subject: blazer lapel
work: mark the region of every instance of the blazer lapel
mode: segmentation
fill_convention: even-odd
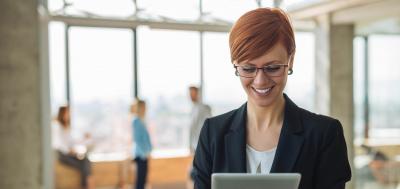
[[[301,120],[298,110],[298,108],[284,93],[285,100],[285,104],[284,121],[280,136],[275,156],[271,170],[271,173],[279,173],[290,172],[292,171],[303,144],[304,139],[301,133],[303,129],[302,127]]]
[[[245,149],[246,143],[246,128],[245,130],[246,122],[246,109],[247,103],[246,103],[240,107],[236,113],[232,121],[232,126],[231,124],[230,130],[225,137],[225,150],[226,158],[228,162],[228,171],[232,173],[246,173],[246,153]]]

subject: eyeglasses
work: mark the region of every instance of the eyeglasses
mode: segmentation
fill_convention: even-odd
[[[260,68],[263,72],[265,74],[269,77],[278,77],[283,75],[285,70],[285,67],[288,67],[288,64],[272,64],[258,68],[254,66],[244,65],[245,66],[235,65],[234,63],[234,67],[236,70],[235,74],[238,76],[244,77],[247,78],[252,78],[256,77],[258,71]]]

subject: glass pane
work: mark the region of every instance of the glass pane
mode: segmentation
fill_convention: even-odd
[[[180,19],[190,20],[197,19],[199,15],[199,0],[167,0],[169,1],[163,0],[137,0],[139,9],[144,9],[146,13],[147,12],[158,15],[169,17],[169,18]]]
[[[215,17],[229,21],[236,21],[241,15],[250,10],[254,9],[258,7],[256,1],[254,0],[251,1],[247,0],[217,0],[219,1],[213,0],[203,0],[203,8],[205,13],[210,14]]]
[[[354,87],[354,114],[355,112],[354,119],[354,138],[356,144],[360,144],[363,142],[365,125],[364,120],[365,119],[364,114],[364,107],[365,109],[364,103],[365,93],[364,95],[365,86],[364,88],[365,82],[364,78],[365,76],[364,72],[365,70],[365,64],[364,66],[365,57],[364,59],[365,53],[364,51],[365,47],[365,40],[361,37],[356,37],[353,42],[354,46],[354,67],[353,72],[354,84],[353,89]]]
[[[166,155],[161,151],[173,149],[188,149],[189,133],[189,116],[191,105],[188,93],[188,87],[191,85],[198,85],[200,81],[199,48],[199,34],[195,32],[160,30],[151,30],[144,27],[138,29],[138,34],[139,82],[139,89],[140,95],[147,103],[147,122],[156,152],[155,153],[161,156]],[[173,153],[168,154],[173,156]]]
[[[66,2],[68,2],[71,4],[71,8],[76,11],[81,12],[86,12],[90,14],[92,14],[104,16],[113,16],[124,17],[132,15],[135,11],[135,7],[133,1],[131,0],[98,0],[94,1],[82,0],[70,0]]]
[[[314,83],[315,75],[315,38],[313,33],[303,32],[295,32],[296,46],[296,51],[293,68],[294,71],[293,74],[288,76],[287,87],[286,85],[285,91],[292,100],[299,106],[308,110],[313,111],[314,109],[314,101],[315,81]]]
[[[313,1],[307,0],[283,0],[282,2],[282,6],[285,7],[290,6],[294,6],[302,4],[306,4],[307,3],[311,4]],[[316,1],[314,0],[314,2],[315,4],[318,0]]]
[[[93,151],[95,153],[128,152],[130,141],[130,131],[129,110],[129,106],[132,101],[133,60],[132,59],[132,30],[126,29],[112,29],[96,28],[72,27],[70,30],[70,63],[72,114],[72,124],[73,132],[78,138],[87,132],[91,134],[95,143]]]
[[[51,107],[51,112],[53,116],[56,116],[58,111],[58,107],[62,106],[67,104],[66,89],[66,76],[65,53],[65,24],[58,22],[49,22],[49,50],[50,72],[50,85]]]
[[[398,70],[400,70],[400,65],[398,62],[400,55],[398,52],[398,48],[400,45],[400,36],[382,35],[374,35],[370,37],[369,43],[370,51],[370,65],[369,69],[370,79],[370,86],[369,90],[370,96],[370,123],[371,129],[369,134],[371,138],[391,138],[395,139],[400,137],[400,119],[393,119],[399,116],[400,109],[400,89],[399,85],[400,79],[400,74],[398,74]]]
[[[63,0],[48,0],[47,5],[48,3],[48,8],[50,11],[54,11],[62,9],[63,5]]]
[[[218,115],[240,107],[244,102],[245,104],[247,98],[238,77],[234,75],[234,69],[230,60],[230,56],[228,38],[228,33],[204,33],[204,84],[203,89],[204,93],[204,102],[212,107],[212,115]]]

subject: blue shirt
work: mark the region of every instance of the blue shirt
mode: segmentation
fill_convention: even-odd
[[[133,157],[143,159],[147,159],[147,158],[150,154],[152,147],[149,134],[143,122],[137,117],[135,117],[132,122],[133,139],[134,139],[135,147],[136,148],[132,149]]]

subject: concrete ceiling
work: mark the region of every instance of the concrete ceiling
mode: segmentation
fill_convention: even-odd
[[[382,34],[400,34],[400,0],[317,0],[319,1],[314,0],[312,4],[292,6],[288,7],[288,11],[294,21],[311,21],[321,15],[329,14],[333,25],[334,24],[355,24],[355,31],[357,35]]]
[[[400,35],[400,18],[398,17],[394,17],[390,18],[387,18],[375,21],[365,22],[361,22],[357,23],[355,29],[355,33],[358,35],[382,34],[393,35]]]

